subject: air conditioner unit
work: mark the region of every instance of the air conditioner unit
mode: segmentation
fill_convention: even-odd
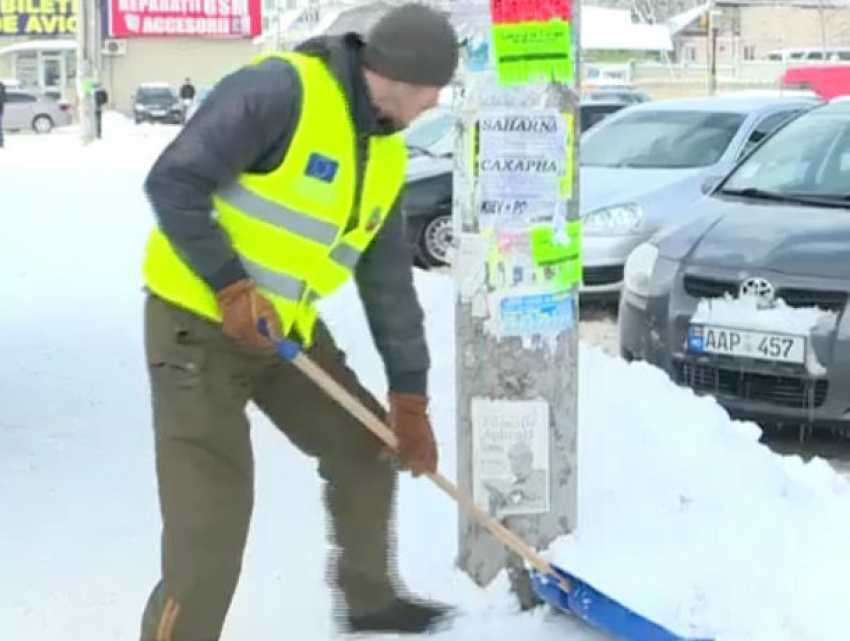
[[[103,54],[111,56],[116,56],[125,55],[127,50],[127,44],[126,40],[106,39],[103,43]]]

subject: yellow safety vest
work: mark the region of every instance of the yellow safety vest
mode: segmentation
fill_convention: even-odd
[[[246,270],[263,294],[273,303],[281,319],[283,336],[295,329],[306,347],[310,345],[317,316],[315,301],[333,293],[351,277],[358,260],[383,225],[403,185],[408,154],[401,134],[370,137],[359,208],[355,202],[356,162],[356,132],[342,88],[322,61],[300,53],[271,54],[291,62],[299,73],[303,90],[300,120],[285,158],[278,168],[267,174],[242,173],[233,183],[214,194],[214,213]],[[164,234],[157,227],[150,234],[142,273],[148,288],[162,298],[217,322],[222,319],[213,291],[179,257]],[[356,225],[345,231],[352,215],[356,216]]]

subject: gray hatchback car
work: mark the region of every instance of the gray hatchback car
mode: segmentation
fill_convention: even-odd
[[[40,134],[50,133],[56,127],[66,126],[72,123],[72,111],[68,103],[21,90],[9,88],[2,122],[4,130],[15,131],[31,130]]]
[[[645,360],[665,370],[677,383],[716,398],[733,416],[770,424],[828,426],[850,431],[850,315],[846,314],[850,289],[850,101],[837,100],[807,112],[783,126],[732,170],[694,209],[691,221],[661,232],[635,250],[627,260],[618,323],[621,355],[629,360]]]

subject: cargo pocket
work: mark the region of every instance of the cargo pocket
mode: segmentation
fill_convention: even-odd
[[[188,323],[183,323],[177,318],[163,309],[158,309],[149,314],[146,336],[146,357],[152,383],[178,389],[196,389],[202,386],[206,348],[201,339]]]

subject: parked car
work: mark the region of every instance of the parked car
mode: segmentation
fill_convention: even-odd
[[[617,102],[627,104],[638,104],[650,101],[649,96],[645,93],[632,87],[628,86],[621,87],[617,86],[605,86],[582,93],[582,100],[588,102]]]
[[[70,125],[72,121],[72,111],[69,103],[18,89],[7,89],[5,111],[2,121],[4,130],[15,131],[31,130],[39,134],[46,134],[52,132],[54,128]]]
[[[601,122],[609,116],[629,106],[630,103],[624,101],[613,99],[609,99],[605,100],[599,99],[580,103],[579,112],[580,133],[582,134]]]
[[[452,185],[453,155],[455,140],[455,118],[450,107],[440,104],[416,120],[404,133],[409,155],[405,188],[402,195],[402,208],[409,242],[414,247],[417,264],[422,267],[437,267],[447,264],[453,237],[452,218]]]
[[[811,65],[797,66],[788,68],[779,78],[780,87],[784,89],[810,90],[822,98],[828,100],[839,96],[850,95],[850,65],[844,64],[815,64]]]
[[[423,267],[445,266],[452,243],[453,233],[451,218],[453,177],[453,156],[455,141],[455,118],[450,107],[446,105],[439,105],[418,119],[405,133],[409,156],[406,184],[402,202],[409,242],[415,247],[417,263]],[[628,106],[624,102],[600,101],[580,105],[580,130],[584,132],[610,115]]]
[[[691,217],[694,205],[703,196],[706,183],[718,180],[769,133],[799,113],[821,103],[817,98],[781,97],[725,97],[660,101],[634,105],[610,116],[582,136],[580,155],[580,204],[583,223],[583,253],[584,271],[581,292],[586,296],[617,301],[622,288],[624,266],[629,253],[660,229]]]
[[[156,122],[170,124],[179,124],[183,122],[183,107],[176,92],[170,85],[163,83],[147,83],[139,86],[133,97],[133,111],[136,124],[147,122]]]
[[[626,359],[647,361],[666,371],[677,383],[715,397],[735,417],[771,424],[830,426],[850,430],[850,315],[846,314],[850,285],[850,101],[840,100],[812,109],[778,130],[732,171],[696,206],[690,222],[662,231],[633,251],[626,264],[624,293],[620,302],[618,326],[621,355]],[[727,317],[694,317],[702,300],[712,300],[716,311],[731,306]],[[747,302],[756,315],[734,309]],[[759,312],[771,312],[775,321],[768,323],[765,316]],[[814,308],[835,314],[826,316]]]

